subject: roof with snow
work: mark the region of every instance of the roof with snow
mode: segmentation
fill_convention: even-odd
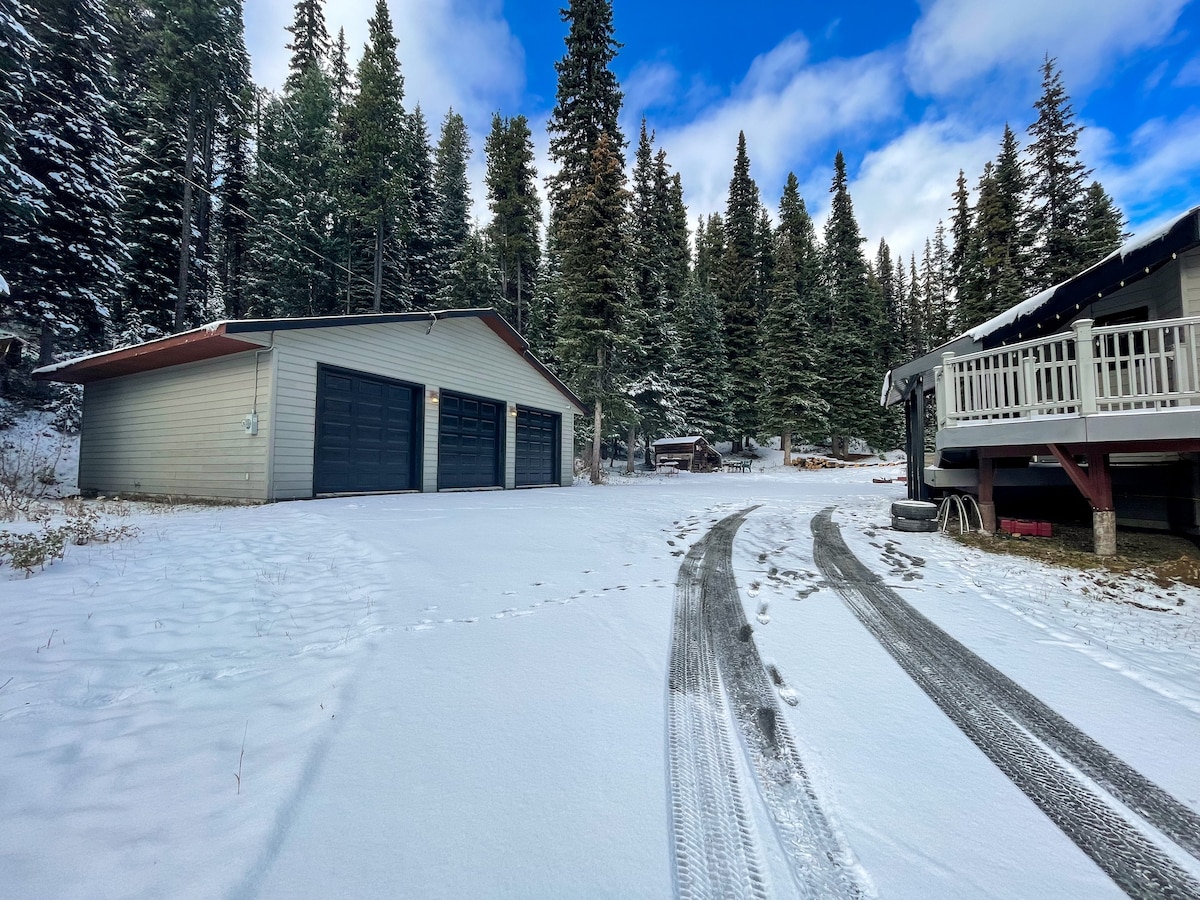
[[[546,379],[583,413],[591,412],[587,406],[552,372],[530,352],[528,342],[493,308],[296,318],[232,320],[214,322],[192,330],[131,346],[75,358],[36,369],[33,373],[34,379],[81,384],[259,349],[264,345],[242,335],[277,331],[382,324],[425,323],[432,327],[438,320],[474,317],[486,325]]]
[[[883,390],[888,402],[897,402],[907,381],[917,374],[929,372],[940,363],[943,352],[950,351],[959,354],[985,350],[1055,332],[1066,322],[1079,317],[1091,303],[1154,273],[1181,253],[1200,245],[1200,206],[1196,206],[1150,233],[1136,237],[1097,263],[1069,279],[1029,298],[921,356],[892,369],[885,378]],[[926,388],[932,390],[932,379],[927,379]]]
[[[654,441],[653,446],[662,446],[680,444],[693,444],[699,441],[705,441],[703,436],[670,437],[661,439]]]

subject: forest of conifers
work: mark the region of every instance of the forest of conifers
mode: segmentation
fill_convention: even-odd
[[[895,438],[895,421],[877,404],[883,372],[1102,258],[1122,240],[1123,216],[1078,155],[1078,127],[1056,63],[1047,56],[1025,143],[1005,124],[996,155],[972,184],[962,171],[947,173],[947,224],[937,223],[921,255],[895,256],[885,241],[867,250],[854,215],[843,154],[832,160],[829,214],[818,234],[793,173],[767,196],[754,181],[745,135],[730,143],[731,175],[726,208],[688,213],[683,182],[645,119],[635,139],[621,132],[622,91],[612,67],[617,51],[610,0],[572,0],[562,12],[565,51],[557,65],[557,101],[547,125],[552,173],[537,173],[530,121],[514,111],[496,111],[484,144],[486,198],[471,198],[467,172],[472,143],[461,115],[406,105],[402,60],[385,1],[377,0],[366,45],[357,53],[326,30],[322,0],[297,0],[291,27],[289,72],[280,93],[258,89],[251,80],[239,0],[1,0],[0,5],[0,327],[26,339],[26,361],[8,381],[8,403],[51,403],[25,377],[39,363],[159,337],[216,320],[495,306],[525,337],[534,352],[595,409],[600,434],[695,433],[734,441],[778,435],[814,440],[849,434],[882,448]]]

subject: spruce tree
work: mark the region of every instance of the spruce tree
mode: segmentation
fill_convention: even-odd
[[[610,65],[619,46],[613,38],[612,10],[610,0],[572,0],[561,16],[568,25],[565,56],[556,63],[557,83],[556,104],[549,119],[550,154],[559,169],[548,181],[551,206],[549,249],[558,276],[557,352],[570,382],[594,408],[591,462],[591,481],[601,481],[600,457],[605,403],[617,401],[623,393],[614,366],[625,342],[623,328],[628,305],[628,252],[624,230],[627,196],[624,180],[623,137],[617,124],[622,96]]]
[[[420,308],[429,308],[435,304],[444,270],[439,267],[438,226],[439,200],[434,181],[433,153],[423,112],[418,105],[407,119],[402,139],[401,175],[405,183],[403,195],[407,201],[401,210],[397,266],[403,274],[406,295],[410,304]]]
[[[951,231],[952,246],[949,254],[947,270],[954,307],[953,328],[962,331],[964,327],[959,309],[962,300],[964,284],[973,280],[973,275],[968,269],[968,255],[971,239],[972,219],[965,173],[960,168],[953,197],[954,204],[952,208]]]
[[[733,429],[734,450],[741,449],[742,439],[758,433],[757,400],[761,363],[759,352],[758,331],[761,314],[761,281],[760,198],[757,186],[750,176],[750,165],[744,133],[740,133],[724,218],[725,245],[718,276],[719,296],[723,310],[730,385],[730,423]]]
[[[18,66],[16,82],[8,87],[7,97],[20,97],[6,113],[17,130],[14,159],[10,159],[10,178],[15,168],[17,188],[0,221],[0,253],[10,294],[4,307],[24,330],[40,337],[39,363],[51,362],[56,348],[76,351],[101,348],[109,312],[116,299],[116,285],[123,249],[118,235],[117,212],[120,203],[117,171],[120,147],[107,121],[115,88],[110,74],[109,26],[104,6],[97,0],[74,0],[48,6],[28,22],[29,35],[42,49],[34,80],[23,80]]]
[[[485,180],[492,216],[489,239],[499,272],[501,287],[501,312],[524,335],[528,329],[530,298],[536,294],[541,252],[539,234],[541,207],[536,188],[536,173],[531,133],[524,116],[505,119],[496,114],[485,146],[486,164]]]
[[[340,112],[350,101],[354,91],[354,74],[349,64],[348,57],[348,48],[343,28],[339,28],[337,43],[333,47],[330,64],[330,77],[336,105]]]
[[[331,47],[325,21],[322,0],[297,0],[294,9],[293,23],[286,29],[294,38],[286,47],[291,53],[289,64],[289,74],[285,83],[285,89],[294,91],[309,69],[315,67],[323,70],[327,64]]]
[[[679,419],[684,432],[714,439],[725,435],[729,429],[726,417],[729,387],[721,307],[714,293],[704,289],[693,276],[677,308],[676,328],[679,338],[679,353],[676,369]]]
[[[434,249],[435,265],[438,272],[444,272],[452,268],[463,253],[471,233],[470,222],[471,202],[467,169],[471,150],[466,125],[461,115],[450,109],[444,118],[434,156],[433,188],[436,207],[434,229]],[[474,249],[482,249],[484,245],[481,239]]]
[[[1124,231],[1125,220],[1123,214],[1099,182],[1093,181],[1085,193],[1084,206],[1084,219],[1082,241],[1082,266],[1091,266],[1117,249],[1127,237]]]
[[[618,402],[623,386],[615,365],[627,350],[629,313],[628,254],[625,227],[627,193],[621,157],[606,134],[601,135],[593,153],[589,182],[571,194],[560,223],[562,274],[562,298],[558,315],[558,356],[570,381],[594,410],[591,478],[594,484],[601,482],[600,443],[603,438],[604,404]]]
[[[27,97],[35,88],[32,60],[36,53],[44,52],[27,27],[35,14],[28,6],[15,1],[0,7],[0,245],[5,248],[0,258],[0,297],[9,296],[10,288],[6,279],[12,277],[10,258],[13,251],[8,242],[16,240],[18,235],[27,234],[44,206],[45,186],[34,181],[22,167],[20,156]]]
[[[354,213],[352,250],[358,258],[365,251],[370,264],[369,277],[371,285],[369,308],[377,313],[383,309],[385,283],[385,255],[394,258],[396,252],[397,208],[403,210],[408,204],[405,179],[399,171],[406,117],[402,104],[404,84],[396,54],[397,42],[385,0],[376,0],[374,16],[368,22],[369,36],[357,69],[358,92],[345,111],[343,130],[346,188]],[[394,283],[388,292],[390,305],[405,306]],[[352,266],[361,273],[361,266]]]
[[[807,263],[816,256],[815,235],[798,190],[798,183],[793,173],[789,173],[780,205],[780,224],[775,233],[773,281],[761,327],[762,389],[760,412],[764,428],[780,435],[785,464],[790,464],[793,435],[809,441],[827,432],[829,404],[824,398],[825,382],[822,373],[822,352],[812,334],[811,309],[816,280]]]
[[[495,265],[495,256],[487,244],[486,236],[475,230],[471,230],[455,254],[441,282],[435,306],[445,309],[455,309],[499,307],[501,299],[499,275]]]
[[[1032,224],[1036,237],[1033,276],[1029,286],[1034,293],[1077,274],[1086,256],[1083,246],[1086,178],[1090,172],[1079,158],[1078,138],[1084,127],[1075,123],[1074,113],[1055,59],[1047,56],[1042,66],[1042,93],[1035,105],[1039,118],[1029,126],[1030,143],[1029,152],[1032,177],[1030,186]]]
[[[835,159],[835,171],[830,190],[833,196],[825,231],[825,284],[828,297],[828,314],[823,317],[831,360],[827,372],[830,429],[836,449],[845,448],[850,438],[860,438],[877,447],[885,440],[884,416],[878,405],[878,385],[884,368],[883,349],[886,344],[882,301],[868,286],[868,267],[862,251],[863,238],[855,218],[848,188],[844,156],[839,150]]]

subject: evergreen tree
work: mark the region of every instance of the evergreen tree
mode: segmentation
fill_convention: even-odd
[[[908,279],[907,277],[908,290],[905,296],[905,302],[907,329],[910,343],[909,356],[920,356],[928,350],[929,343],[925,329],[926,318],[925,313],[926,303],[923,283],[919,275],[914,254],[910,257]]]
[[[816,281],[805,262],[816,256],[815,235],[798,190],[798,183],[793,173],[789,173],[780,205],[780,224],[775,234],[773,282],[761,328],[763,379],[760,409],[764,426],[780,436],[786,464],[790,464],[793,434],[809,440],[827,432],[829,405],[823,396],[825,384],[822,374],[822,355],[812,333],[810,304]]]
[[[905,345],[905,329],[901,312],[901,299],[896,290],[896,280],[893,268],[891,251],[885,240],[881,238],[874,261],[872,271],[877,283],[885,318],[892,326],[888,331],[891,338],[884,350],[885,358],[890,366],[904,361]]]
[[[397,42],[385,0],[376,0],[375,12],[369,23],[369,37],[357,69],[358,92],[345,111],[343,134],[346,186],[354,214],[352,242],[352,252],[357,257],[365,252],[370,261],[371,292],[368,307],[376,313],[384,309],[385,256],[395,257],[398,210],[403,212],[409,203],[405,179],[398,172],[407,117],[402,106],[404,84],[396,54]],[[389,290],[389,306],[404,307],[408,305],[394,290]]]
[[[0,245],[5,251],[0,257],[0,298],[11,293],[6,278],[12,278],[10,256],[13,251],[9,242],[19,240],[18,235],[28,234],[39,213],[44,210],[45,186],[34,181],[22,167],[20,152],[27,97],[35,89],[32,62],[35,53],[44,52],[26,26],[35,15],[28,6],[14,0],[0,7]]]
[[[718,283],[725,323],[725,341],[728,357],[730,388],[730,422],[733,429],[734,449],[740,449],[742,439],[757,433],[757,397],[760,368],[758,333],[761,310],[760,293],[761,247],[759,226],[761,205],[757,186],[751,177],[744,133],[739,133],[734,169],[730,184],[725,217],[725,251],[720,264]]]
[[[1035,105],[1039,118],[1029,127],[1032,180],[1030,187],[1032,224],[1036,237],[1033,276],[1030,288],[1035,292],[1058,283],[1075,274],[1082,268],[1086,255],[1083,245],[1085,186],[1089,171],[1080,160],[1077,142],[1083,127],[1075,123],[1073,110],[1055,60],[1047,56],[1042,66],[1042,93]]]
[[[354,74],[349,64],[348,57],[348,48],[343,28],[339,28],[337,42],[332,51],[330,74],[331,82],[336,105],[340,112],[349,103],[354,92]]]
[[[1124,231],[1125,217],[1099,182],[1093,181],[1085,193],[1084,206],[1084,220],[1082,240],[1083,266],[1093,265],[1117,249],[1127,237]]]
[[[712,291],[702,288],[694,277],[678,305],[676,327],[679,337],[677,372],[678,410],[682,430],[689,434],[704,435],[712,440],[727,433],[728,371],[724,342],[724,330],[720,305]]]
[[[628,388],[631,416],[627,424],[629,440],[628,472],[633,470],[633,451],[638,425],[649,439],[660,434],[677,418],[676,380],[669,373],[676,352],[675,335],[667,310],[671,302],[666,281],[671,256],[679,249],[671,247],[665,241],[671,199],[665,169],[665,156],[654,154],[653,139],[643,118],[635,159],[630,215],[630,256],[632,287],[625,345],[630,349],[624,362],[631,382]]]
[[[119,185],[117,180],[118,142],[107,121],[115,88],[110,75],[109,24],[100,0],[72,0],[50,5],[29,21],[29,35],[43,49],[34,82],[22,78],[18,59],[15,82],[7,87],[7,98],[20,98],[5,113],[16,128],[15,159],[9,159],[9,175],[16,183],[15,195],[0,213],[0,249],[10,293],[7,312],[26,331],[40,336],[40,364],[51,362],[56,347],[72,350],[100,349],[108,316],[116,298],[115,288],[123,249],[118,234]],[[4,51],[19,55],[17,47]]]
[[[602,135],[607,135],[611,153],[624,165],[623,150],[624,143],[618,124],[622,95],[615,75],[610,68],[620,44],[614,40],[611,0],[570,0],[566,9],[561,10],[562,20],[569,25],[565,56],[555,64],[557,75],[557,101],[548,124],[551,157],[558,165],[558,172],[548,179],[552,221],[559,217],[573,194],[592,179],[592,156]]]
[[[1014,132],[1006,125],[999,155],[994,164],[987,164],[980,181],[967,257],[971,280],[963,285],[959,305],[961,323],[965,328],[977,325],[1021,301],[1027,293],[1030,235],[1025,197],[1027,182]]]
[[[294,39],[285,47],[292,52],[289,63],[289,74],[285,83],[285,90],[296,91],[310,69],[315,68],[323,71],[327,63],[330,50],[330,44],[323,11],[323,0],[296,0],[293,22],[287,29]]]
[[[471,201],[467,171],[470,149],[466,125],[462,116],[450,109],[444,119],[434,157],[433,183],[435,204],[434,247],[435,265],[439,274],[453,267],[463,253],[471,233],[470,222]],[[483,249],[484,243],[480,239],[474,249]]]
[[[946,230],[940,219],[936,227],[933,241],[930,268],[930,281],[927,286],[929,300],[930,318],[928,328],[931,348],[942,345],[952,337],[953,308],[954,300],[950,262],[950,253],[946,241]]]
[[[956,184],[956,189],[952,196],[954,203],[952,208],[951,233],[952,246],[948,257],[947,274],[955,308],[952,326],[960,331],[965,327],[957,308],[963,295],[963,285],[973,280],[973,273],[968,271],[968,256],[971,240],[971,211],[965,173],[960,168]]]
[[[663,207],[661,240],[664,271],[662,276],[668,314],[673,314],[688,288],[690,269],[690,245],[688,229],[687,210],[683,200],[683,189],[679,173],[670,174],[666,162],[665,151],[660,150],[656,157],[655,182],[655,193]]]
[[[440,286],[436,304],[438,308],[453,309],[499,307],[502,299],[498,272],[495,265],[495,255],[487,245],[486,236],[472,229],[454,256]]]
[[[418,105],[408,119],[402,139],[401,172],[405,182],[404,195],[407,201],[401,220],[399,250],[396,265],[404,274],[406,293],[410,303],[420,308],[429,308],[435,304],[441,280],[441,273],[437,230],[438,226],[439,200],[434,181],[433,158],[425,118]]]
[[[614,366],[627,349],[627,327],[630,310],[627,266],[629,253],[626,243],[625,226],[627,193],[621,157],[606,133],[602,134],[593,153],[590,182],[572,194],[561,220],[562,297],[558,325],[558,355],[571,382],[594,410],[591,476],[593,483],[600,483],[600,443],[603,437],[603,404],[617,400],[622,390]]]
[[[610,66],[619,45],[613,39],[612,10],[610,0],[572,0],[561,16],[569,26],[564,57],[555,64],[558,77],[556,103],[549,120],[550,154],[559,169],[548,181],[551,206],[550,253],[558,273],[557,352],[570,382],[594,408],[591,481],[601,481],[600,459],[604,404],[618,399],[623,394],[614,368],[625,342],[623,328],[628,307],[628,250],[624,234],[627,194],[624,182],[623,140],[618,123],[622,95]]]
[[[504,120],[496,113],[485,147],[486,161],[485,182],[493,218],[489,230],[491,248],[496,260],[501,284],[501,313],[527,337],[529,299],[536,293],[540,255],[539,230],[541,218],[541,207],[536,188],[536,174],[531,133],[524,116]]]
[[[863,238],[854,215],[848,188],[844,157],[840,150],[835,157],[835,172],[831,187],[833,198],[825,230],[825,277],[829,311],[823,322],[831,355],[827,374],[830,426],[836,449],[845,445],[847,439],[858,437],[877,447],[885,441],[885,416],[878,405],[877,385],[885,364],[883,357],[885,323],[880,298],[868,286],[868,268],[862,252]]]
[[[715,295],[718,288],[720,264],[725,252],[725,236],[724,223],[720,215],[715,213],[699,219],[697,224],[696,244],[695,276],[698,287]]]

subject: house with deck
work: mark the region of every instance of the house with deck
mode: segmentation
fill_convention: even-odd
[[[1081,273],[1017,305],[918,358],[896,367],[884,376],[883,403],[904,405],[910,499],[933,499],[950,492],[972,493],[978,499],[986,530],[995,531],[997,503],[1018,513],[1022,504],[1086,502],[1091,511],[1097,554],[1115,553],[1117,524],[1200,535],[1200,207],[1195,207],[1149,235],[1138,237]]]

